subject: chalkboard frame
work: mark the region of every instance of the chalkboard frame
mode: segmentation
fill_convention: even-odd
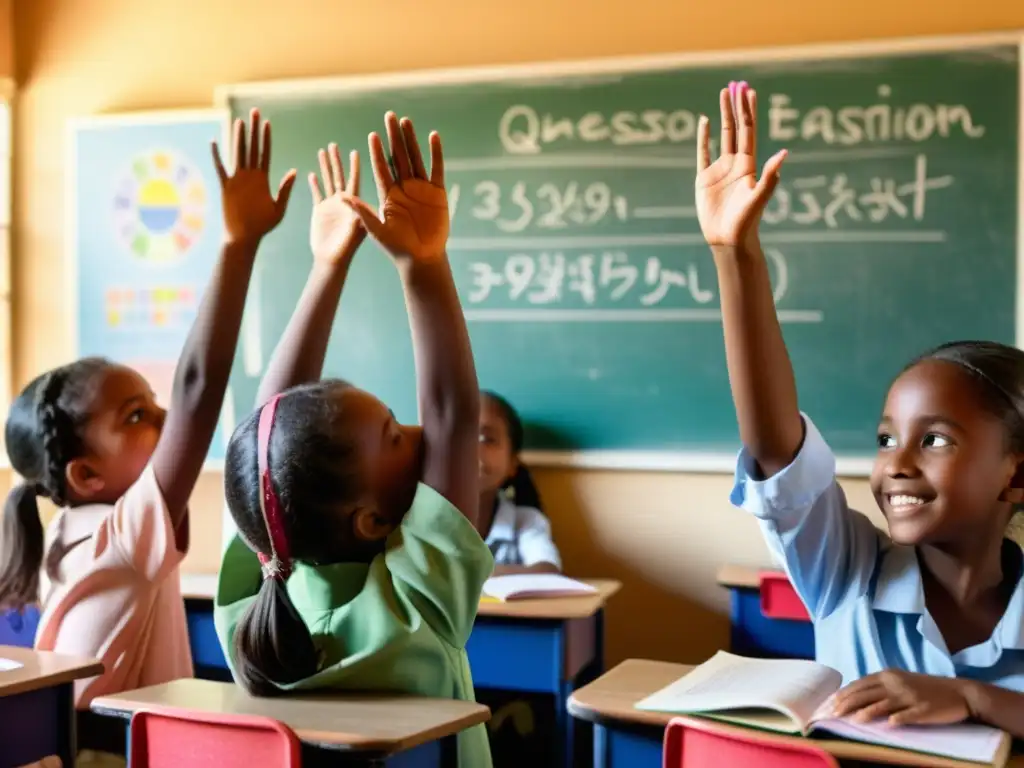
[[[424,69],[411,71],[274,80],[222,85],[215,89],[214,102],[218,108],[231,112],[232,99],[288,96],[330,95],[393,88],[493,82],[512,79],[556,79],[564,77],[627,73],[717,65],[867,57],[875,55],[940,53],[1003,45],[1017,45],[1020,51],[1018,80],[1022,95],[1018,125],[1018,231],[1015,340],[1018,347],[1024,343],[1024,163],[1024,30],[952,36],[897,38],[883,40],[645,55],[457,68]],[[696,451],[594,450],[564,451],[524,451],[524,460],[535,466],[575,468],[579,469],[709,473],[731,473],[735,469],[736,453]],[[845,454],[837,456],[837,471],[841,476],[862,477],[870,474],[874,456]]]

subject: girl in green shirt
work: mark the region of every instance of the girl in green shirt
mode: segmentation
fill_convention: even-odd
[[[358,197],[359,157],[352,152],[347,184],[336,145],[319,155],[324,190],[310,174],[314,206],[310,237],[315,263],[300,303],[272,360],[258,396],[259,408],[238,426],[229,444],[224,468],[227,502],[239,533],[225,550],[215,604],[216,628],[235,678],[250,694],[263,695],[322,688],[391,691],[473,700],[474,694],[465,650],[484,582],[493,569],[493,557],[474,527],[478,504],[478,386],[468,334],[445,250],[450,225],[440,138],[430,135],[430,171],[426,169],[411,122],[387,113],[390,166],[379,136],[371,134],[369,145],[381,206],[379,214]],[[401,276],[413,337],[422,427],[399,424],[389,409],[372,395],[341,381],[319,381],[331,326],[351,259],[367,231],[392,255]],[[486,768],[492,763],[484,725],[460,734],[460,765]]]

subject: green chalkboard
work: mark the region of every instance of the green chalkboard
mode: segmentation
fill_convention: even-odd
[[[1016,317],[1021,62],[1018,41],[1004,38],[929,45],[909,43],[839,53],[769,51],[710,60],[602,61],[559,66],[237,86],[220,95],[236,116],[257,105],[274,124],[274,171],[315,169],[317,149],[332,141],[365,153],[367,132],[381,129],[385,109],[410,116],[421,131],[438,130],[443,138],[453,223],[449,252],[469,323],[481,384],[504,393],[528,420],[531,449],[603,454],[611,464],[630,465],[630,457],[722,454],[736,449],[737,431],[727,382],[715,274],[693,210],[695,127],[700,110],[716,114],[718,89],[731,79],[746,79],[760,91],[762,158],[784,145],[792,151],[763,228],[783,328],[797,373],[802,403],[838,452],[851,457],[870,455],[880,406],[890,378],[915,354],[940,341],[969,337],[1014,342]],[[326,373],[347,378],[379,395],[403,419],[415,419],[413,357],[399,281],[388,259],[368,243],[353,266],[330,349]],[[264,246],[247,321],[245,352],[231,383],[236,409],[250,408],[258,378],[296,303],[311,262],[307,242],[310,197],[300,185],[286,219]],[[371,180],[363,196],[376,199]]]

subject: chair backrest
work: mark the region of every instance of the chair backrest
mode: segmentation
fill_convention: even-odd
[[[0,645],[4,645],[30,648],[33,647],[40,616],[39,608],[35,605],[27,605],[20,611],[11,609],[0,611]]]
[[[671,721],[665,732],[663,752],[663,768],[721,768],[725,766],[756,766],[760,768],[839,768],[835,758],[811,742],[794,741],[735,727],[726,727],[710,721],[678,716]]]
[[[301,744],[292,730],[278,721],[266,717],[214,714],[174,708],[154,708],[135,712],[131,720],[129,752],[131,768],[251,768],[301,768]]]
[[[807,610],[789,579],[784,573],[768,572],[760,572],[759,577],[761,610],[763,615],[768,618],[807,622],[811,620]]]

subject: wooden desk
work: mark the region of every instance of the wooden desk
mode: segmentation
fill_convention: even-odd
[[[65,766],[73,765],[76,749],[73,684],[75,680],[95,676],[104,670],[99,660],[79,658],[13,646],[0,646],[0,657],[20,663],[21,668],[0,672],[0,768],[24,765],[51,755],[59,756]]]
[[[95,699],[91,709],[98,714],[129,719],[134,711],[151,707],[177,707],[215,714],[237,714],[269,717],[287,724],[304,744],[304,749],[315,762],[350,765],[352,760],[364,765],[457,765],[456,735],[464,729],[488,721],[489,709],[473,702],[405,696],[359,695],[346,696],[298,695],[279,698],[253,698],[234,684],[192,679],[182,680]]]
[[[780,619],[765,615],[762,609],[760,589],[762,571],[784,577],[784,573],[776,569],[763,569],[733,565],[722,565],[717,574],[718,584],[730,590],[730,651],[739,655],[759,657],[800,658],[813,659],[815,655],[814,634],[813,627],[808,620]]]
[[[573,765],[574,721],[566,714],[565,701],[577,686],[596,678],[604,671],[604,608],[606,603],[622,586],[615,580],[585,580],[599,589],[596,595],[567,598],[513,601],[504,603],[485,600],[481,602],[473,632],[466,646],[475,688],[550,695],[559,741],[551,747],[556,753],[553,765]],[[182,575],[182,591],[185,598],[190,640],[197,676],[217,680],[230,680],[226,663],[214,630],[212,606],[216,575]]]
[[[569,700],[568,709],[571,715],[594,724],[594,768],[612,768],[617,765],[632,768],[660,768],[662,764],[662,746],[664,729],[673,716],[669,714],[636,710],[635,703],[673,682],[692,670],[693,666],[646,660],[626,660],[594,682],[574,692]],[[958,761],[886,749],[856,742],[815,738],[814,742],[840,759],[889,765],[928,766],[935,768],[962,768],[965,764]],[[1011,757],[1009,765],[1013,768],[1024,768],[1024,755]],[[795,737],[772,734],[771,738],[783,742],[800,740]]]

